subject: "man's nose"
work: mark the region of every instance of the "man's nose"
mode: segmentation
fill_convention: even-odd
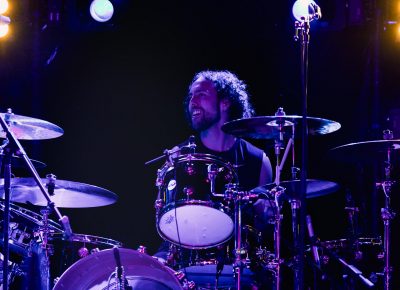
[[[190,107],[194,107],[192,106],[198,105],[198,97],[195,95],[194,94],[191,98],[189,103]]]

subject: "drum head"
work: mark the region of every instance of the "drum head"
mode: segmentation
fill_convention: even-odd
[[[88,256],[78,261],[65,271],[55,285],[53,290],[69,289],[70,290],[90,290],[115,289],[117,280],[116,278],[117,258],[119,253],[120,263],[124,271],[126,280],[131,289],[152,290],[156,289],[162,290],[166,289],[179,290],[183,289],[178,279],[174,276],[173,271],[165,266],[156,259],[148,255],[134,250],[123,248],[106,249],[99,252]]]
[[[199,204],[190,204],[172,209],[166,212],[161,218],[159,222],[159,226],[160,230],[167,239],[181,246],[194,249],[211,247],[225,242],[231,238],[234,228],[233,220],[221,210]]]

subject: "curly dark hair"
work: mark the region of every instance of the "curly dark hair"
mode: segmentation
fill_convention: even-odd
[[[201,77],[213,82],[218,96],[220,100],[225,98],[229,100],[231,104],[229,114],[229,121],[242,118],[248,118],[254,115],[255,113],[252,105],[249,101],[249,95],[246,90],[246,84],[236,76],[237,75],[227,70],[219,71],[206,70],[196,73],[191,82],[189,86],[189,90],[192,85],[195,81]],[[187,120],[190,120],[189,105],[190,100],[191,96],[187,95],[184,101],[184,105],[185,113]]]

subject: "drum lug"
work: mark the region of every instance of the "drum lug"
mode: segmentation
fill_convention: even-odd
[[[145,254],[147,254],[147,247],[143,245],[139,245],[138,249],[136,250],[139,252]]]
[[[162,207],[163,209],[164,204],[162,199],[157,199],[155,202],[154,206],[157,211],[158,212]]]
[[[179,281],[182,284],[183,288],[183,289],[188,290],[195,289],[195,282],[193,281],[187,281],[185,273],[182,271],[178,271],[174,273],[175,276]]]

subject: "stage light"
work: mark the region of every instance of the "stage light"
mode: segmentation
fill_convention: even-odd
[[[90,6],[90,13],[93,19],[94,19],[99,22],[105,22],[111,19],[111,18],[113,14],[114,10],[112,3],[108,0],[93,0]]]
[[[1,38],[7,35],[9,30],[9,25],[11,21],[9,17],[1,15],[0,16],[0,38]]]
[[[1,14],[5,13],[8,9],[8,7],[9,5],[7,0],[0,0],[0,14]]]
[[[315,19],[320,19],[321,17],[321,10],[319,6],[312,0],[297,0],[294,4],[292,8],[292,13],[295,18],[299,21],[311,21]]]

